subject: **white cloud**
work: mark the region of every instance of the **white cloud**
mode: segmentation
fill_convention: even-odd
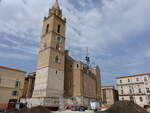
[[[147,11],[150,11],[150,0],[101,0],[102,4],[98,7],[95,1],[91,0],[85,0],[87,1],[81,0],[77,2],[79,2],[79,6],[74,5],[70,0],[61,0],[60,3],[62,7],[64,15],[67,17],[67,48],[71,48],[71,54],[77,57],[80,55],[84,56],[86,47],[89,47],[90,51],[90,54],[100,65],[102,62],[106,69],[110,66],[122,65],[122,63],[130,64],[132,61],[137,63],[133,66],[140,65],[139,60],[131,61],[129,57],[133,57],[134,55],[130,55],[121,56],[123,55],[116,56],[111,50],[111,48],[120,44],[127,43],[127,40],[131,40],[133,37],[137,36],[150,28],[150,22],[149,24],[150,17],[150,13]],[[34,55],[38,54],[38,50],[37,46],[33,46],[34,47],[28,46],[35,43],[37,45],[39,44],[40,35],[42,26],[42,18],[48,14],[48,10],[54,2],[56,0],[44,0],[46,1],[38,0],[3,0],[0,5],[0,34],[7,34],[13,37],[5,37],[1,36],[0,38],[5,38],[6,42],[8,40],[12,42],[15,46],[11,47],[14,50],[24,52],[28,54]],[[10,48],[10,46],[6,44],[0,44],[0,48],[3,49]],[[142,58],[137,55],[137,59],[144,59]],[[103,59],[100,57],[108,57],[108,59]],[[0,58],[6,55],[0,54]],[[150,53],[144,53],[148,56]],[[23,42],[19,41],[22,38]],[[14,53],[10,53],[9,56]],[[17,58],[23,58],[22,56]],[[109,73],[108,71],[104,73]],[[25,58],[28,59],[28,57]]]
[[[0,57],[4,59],[8,59],[15,60],[13,59],[18,60],[22,60],[29,61],[34,59],[32,55],[32,57],[28,55],[22,54],[12,52],[6,53],[8,52],[0,52]]]

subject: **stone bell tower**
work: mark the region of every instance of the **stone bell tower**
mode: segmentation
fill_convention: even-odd
[[[59,98],[63,96],[64,90],[64,73],[65,53],[65,35],[66,23],[66,19],[63,19],[62,16],[62,11],[59,6],[58,1],[56,0],[55,4],[53,5],[51,9],[49,9],[49,13],[47,17],[44,18],[43,23],[42,34],[41,38],[39,55],[38,60],[37,70],[36,74],[35,85],[33,94],[33,98],[37,100],[35,101],[38,102],[43,105],[48,106],[54,105],[55,103],[56,107],[59,103]]]

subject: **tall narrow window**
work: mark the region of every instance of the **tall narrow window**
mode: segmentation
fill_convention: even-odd
[[[123,94],[123,90],[121,90],[121,94]]]
[[[58,24],[57,32],[60,33],[60,30],[61,26],[59,25]]]
[[[150,95],[148,95],[148,99],[150,99]]]
[[[46,33],[50,32],[49,31],[49,24],[47,24],[46,29]]]
[[[15,88],[19,88],[20,86],[20,81],[16,81],[15,86]]]
[[[55,62],[58,63],[59,63],[59,59],[57,55],[55,58]]]
[[[142,93],[140,88],[139,90],[138,88],[140,94],[141,93]]]
[[[144,82],[147,82],[147,77],[144,77]]]
[[[120,80],[120,83],[122,83],[122,80]]]
[[[128,82],[130,82],[130,79],[128,79]]]
[[[130,94],[132,94],[132,90],[130,88],[129,90]]]
[[[78,63],[77,65],[77,69],[79,67]]]
[[[134,100],[132,95],[131,97],[130,95],[130,101],[133,101]]]
[[[139,99],[142,103],[143,102],[143,98],[141,97],[139,97]]]
[[[150,89],[148,88],[146,88],[147,93],[150,93]]]

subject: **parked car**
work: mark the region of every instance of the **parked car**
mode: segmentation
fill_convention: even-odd
[[[71,110],[72,106],[74,106],[74,104],[70,104],[66,105],[65,109],[67,110]]]
[[[144,105],[144,109],[149,112],[150,112],[150,105]]]
[[[15,111],[19,111],[21,109],[25,108],[27,106],[24,104],[19,102],[18,103],[16,99],[10,99],[8,103],[6,111],[11,112]]]
[[[104,111],[110,108],[110,106],[108,105],[104,105],[99,108],[101,109],[99,110]]]
[[[71,110],[74,111],[83,111],[87,110],[87,107],[82,105],[75,105],[71,107]]]

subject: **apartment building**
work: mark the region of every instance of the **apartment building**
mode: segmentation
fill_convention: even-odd
[[[127,76],[119,77],[117,79],[117,85],[119,96],[119,100],[129,100],[134,102],[139,105],[143,107],[145,105],[149,105],[150,103],[150,73],[145,73],[147,74],[140,74]]]
[[[23,88],[25,75],[26,75],[26,72],[25,72],[21,70],[8,67],[4,66],[0,66],[0,107],[3,106],[7,105],[10,99],[16,100],[20,100],[19,99],[22,95]]]

